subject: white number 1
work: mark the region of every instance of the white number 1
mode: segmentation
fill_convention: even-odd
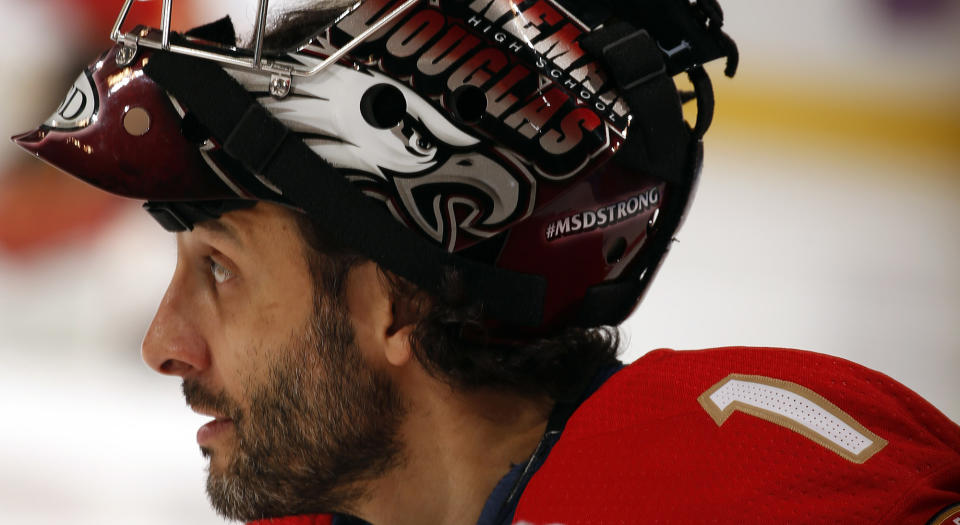
[[[720,427],[732,413],[738,410],[797,432],[854,463],[863,463],[884,447],[888,442],[861,425],[850,416],[814,391],[790,382],[762,376],[731,374],[699,396],[698,401]]]

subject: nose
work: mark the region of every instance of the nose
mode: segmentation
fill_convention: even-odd
[[[188,294],[181,279],[175,274],[161,302],[142,343],[142,357],[145,363],[158,373],[183,377],[195,374],[208,368],[210,361],[209,348],[197,325],[197,316],[192,312]]]

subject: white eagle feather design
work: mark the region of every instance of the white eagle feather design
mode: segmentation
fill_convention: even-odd
[[[381,189],[375,190],[396,202],[390,208],[396,215],[398,206],[403,216],[451,251],[456,247],[458,228],[480,239],[489,237],[532,212],[535,180],[523,163],[509,152],[484,145],[483,141],[454,125],[444,113],[405,84],[376,71],[357,69],[335,64],[313,76],[295,78],[289,96],[279,99],[266,95],[258,99],[273,115],[301,137],[314,152],[354,180],[358,178]],[[406,102],[406,115],[401,122],[389,129],[380,129],[369,124],[361,114],[361,100],[368,89],[386,83],[400,90]],[[249,91],[258,94],[267,92],[265,76],[237,71],[229,71]],[[471,210],[457,224],[454,206],[466,206]],[[483,151],[497,154],[496,159]],[[296,59],[305,62],[303,54]]]

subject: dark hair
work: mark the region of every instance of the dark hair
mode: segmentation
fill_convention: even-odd
[[[583,328],[569,327],[545,336],[491,337],[477,304],[464,302],[460,293],[459,277],[454,271],[446,274],[442,294],[430,294],[408,281],[380,267],[382,281],[395,305],[395,315],[404,322],[415,323],[411,339],[412,350],[419,363],[433,376],[446,382],[455,388],[469,390],[487,387],[504,388],[521,394],[535,396],[546,395],[555,400],[574,401],[600,369],[616,363],[620,340],[619,331],[614,327]],[[320,289],[342,301],[347,275],[351,268],[369,259],[333,239],[316,221],[302,213],[297,213],[297,224],[307,246],[307,261]]]

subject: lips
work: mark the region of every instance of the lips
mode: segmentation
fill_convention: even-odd
[[[233,428],[233,420],[227,417],[214,412],[205,410],[199,407],[190,406],[192,410],[199,415],[213,417],[214,419],[199,428],[197,434],[197,441],[200,446],[207,446],[226,432]]]
[[[230,419],[214,419],[199,428],[197,434],[197,441],[200,446],[206,446],[210,444],[226,432],[233,428],[233,421]]]

